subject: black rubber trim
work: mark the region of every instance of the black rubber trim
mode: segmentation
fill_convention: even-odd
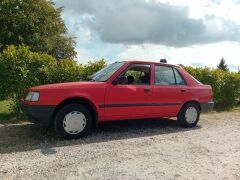
[[[169,106],[180,105],[180,103],[178,102],[172,102],[174,103],[168,102],[161,102],[159,103],[139,103],[123,104],[105,104],[99,105],[99,108],[107,108],[122,107],[130,107],[145,106]]]
[[[21,106],[22,111],[26,114],[29,121],[34,123],[36,124],[40,124],[45,126],[49,126],[51,122],[52,116],[56,106],[42,105],[41,106],[37,105],[29,105],[22,103]]]
[[[214,106],[214,102],[204,102],[200,103],[201,105],[201,111],[202,113],[206,113],[212,111]]]

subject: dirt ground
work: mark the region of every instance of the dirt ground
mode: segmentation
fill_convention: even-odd
[[[227,112],[223,113],[214,113],[202,115],[199,124],[196,128],[186,129],[179,127],[175,120],[168,119],[131,121],[127,121],[108,123],[101,125],[99,129],[94,131],[89,136],[79,140],[65,141],[58,138],[53,132],[29,123],[18,124],[0,125],[0,179],[121,179],[225,179],[240,179],[240,112]]]

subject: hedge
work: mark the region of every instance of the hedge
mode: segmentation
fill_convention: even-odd
[[[103,68],[106,64],[105,60],[96,61],[90,62],[86,65],[80,64],[73,60],[69,59],[58,61],[50,55],[40,53],[32,52],[29,47],[23,46],[9,46],[4,52],[0,54],[0,100],[11,99],[13,103],[11,107],[12,112],[19,116],[20,110],[20,103],[21,99],[25,96],[25,91],[30,87],[44,84],[65,82],[86,80],[88,76],[98,70]]]
[[[50,55],[33,52],[26,46],[9,46],[4,52],[0,54],[0,100],[11,99],[13,103],[11,106],[11,111],[18,115],[20,112],[19,104],[21,99],[25,96],[25,90],[33,86],[44,84],[85,80],[92,74],[107,65],[104,59],[97,61],[90,62],[85,65],[80,64],[73,60],[69,59],[58,61]],[[212,86],[214,94],[214,100],[216,103],[216,108],[221,109],[231,108],[239,102],[240,96],[240,72],[230,72],[206,67],[202,68],[194,68],[189,66],[185,67],[182,67],[201,82]]]
[[[216,109],[228,109],[234,106],[239,103],[240,99],[240,72],[234,72],[224,71],[219,69],[215,69],[207,67],[202,68],[196,67],[198,68],[194,68],[190,66],[184,67],[183,65],[183,68],[202,83],[211,85],[213,89],[215,105]]]

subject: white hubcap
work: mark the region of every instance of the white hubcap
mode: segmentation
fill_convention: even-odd
[[[193,124],[197,119],[198,113],[196,109],[197,108],[191,107],[190,107],[186,110],[185,115],[186,121],[191,124]]]
[[[84,114],[78,111],[73,111],[69,113],[64,117],[63,123],[63,127],[66,132],[70,134],[77,134],[83,131],[86,125],[86,118]]]

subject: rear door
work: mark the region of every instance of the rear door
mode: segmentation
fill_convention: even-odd
[[[131,64],[127,69],[122,72],[119,76],[127,76],[129,80],[127,84],[116,84],[118,85],[109,84],[106,89],[105,106],[104,104],[105,112],[105,118],[110,120],[121,119],[129,119],[149,116],[151,112],[151,87],[150,83],[151,75],[151,64],[146,64],[141,63],[139,64]]]
[[[152,89],[152,104],[153,102],[152,111],[153,115],[166,116],[176,116],[181,107],[182,103],[184,103],[188,96],[189,90],[185,80],[183,78],[176,68],[174,67],[169,66],[165,65],[155,65],[154,68],[154,83]]]

